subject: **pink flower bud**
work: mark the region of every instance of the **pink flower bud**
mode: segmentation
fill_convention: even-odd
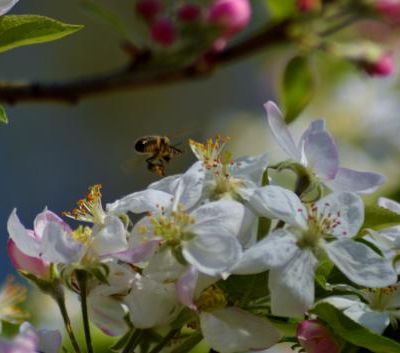
[[[224,31],[222,35],[225,37],[230,37],[241,30],[246,27],[250,20],[251,16],[251,6],[248,0],[217,0],[209,7],[208,19],[209,23],[221,27]]]
[[[332,334],[327,327],[323,326],[323,324],[317,320],[304,320],[298,324],[297,331],[297,338],[302,347],[304,348],[307,353],[340,353],[341,349],[339,343],[335,339]]]
[[[150,21],[156,17],[162,10],[163,8],[162,3],[158,0],[138,0],[138,1],[135,8],[137,13],[145,19],[145,20]]]
[[[315,10],[319,9],[321,5],[320,0],[297,0],[297,7],[300,11],[305,12],[315,11]]]
[[[393,22],[398,23],[400,22],[400,0],[377,0],[375,4],[375,9],[388,20]]]
[[[167,18],[161,18],[152,24],[150,31],[151,31],[151,38],[156,42],[162,45],[162,46],[167,47],[171,45],[176,41],[177,37],[177,32],[175,27],[171,20]]]
[[[44,279],[48,278],[50,273],[49,270],[49,264],[40,258],[32,257],[27,255],[20,251],[13,240],[9,238],[7,245],[8,254],[13,265],[17,270],[25,271],[34,275],[40,278]]]
[[[368,63],[364,64],[364,68],[367,73],[372,76],[389,76],[393,74],[395,69],[395,65],[394,58],[392,53],[383,53],[378,59],[376,62]]]
[[[198,19],[201,13],[201,9],[198,5],[194,4],[183,4],[178,10],[178,18],[183,22],[190,22],[194,21]]]

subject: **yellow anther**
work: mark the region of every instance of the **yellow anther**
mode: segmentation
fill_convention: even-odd
[[[92,231],[90,227],[80,225],[77,229],[72,232],[72,238],[79,242],[83,244],[87,244],[89,242],[91,235]]]
[[[204,311],[211,311],[216,309],[225,307],[227,304],[227,300],[225,294],[222,289],[212,286],[203,291],[198,298],[195,303],[199,310]]]

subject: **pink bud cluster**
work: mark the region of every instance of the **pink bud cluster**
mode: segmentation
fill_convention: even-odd
[[[300,344],[306,353],[341,353],[341,347],[328,328],[323,325],[320,321],[316,320],[305,320],[300,322],[297,328],[297,338]]]
[[[374,6],[376,11],[380,14],[388,21],[396,24],[400,24],[400,0],[377,0]]]
[[[217,47],[221,49],[226,45],[227,40],[245,28],[249,22],[251,17],[251,6],[249,0],[215,0],[207,7],[193,1],[189,1],[185,2],[175,9],[167,8],[162,0],[137,0],[135,7],[136,14],[143,19],[148,25],[151,39],[156,43],[164,47],[169,47],[178,41],[181,36],[181,30],[186,26],[196,23],[200,25],[205,30],[213,28],[219,29],[218,37],[216,39]]]
[[[304,12],[309,12],[314,11],[320,8],[321,4],[321,0],[297,0],[297,7],[299,11]]]

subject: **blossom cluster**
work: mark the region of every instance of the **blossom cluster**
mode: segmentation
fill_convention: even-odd
[[[8,251],[14,266],[26,277],[61,304],[64,290],[69,289],[78,295],[89,319],[107,335],[123,337],[124,352],[132,352],[141,341],[152,352],[187,347],[187,352],[202,339],[214,350],[223,353],[244,352],[272,347],[283,339],[284,334],[276,324],[277,319],[284,323],[289,319],[300,324],[292,339],[308,352],[340,353],[348,343],[329,329],[329,320],[318,317],[315,306],[322,303],[334,307],[349,319],[371,332],[382,333],[399,318],[400,285],[397,280],[400,267],[395,265],[400,252],[400,225],[377,229],[366,229],[365,206],[361,195],[373,193],[386,179],[378,173],[357,171],[340,166],[337,144],[322,120],[313,121],[296,144],[278,108],[272,101],[265,104],[268,125],[276,141],[290,159],[272,165],[267,154],[235,158],[225,149],[229,138],[218,136],[203,143],[190,140],[189,144],[197,160],[185,173],[166,177],[149,185],[147,189],[132,193],[103,206],[100,184],[92,186],[87,196],[78,202],[76,209],[63,215],[85,223],[74,229],[59,216],[47,209],[38,214],[31,230],[22,224],[14,208],[7,224],[9,234]],[[0,343],[22,353],[42,352],[49,353],[58,352],[60,348],[59,334],[53,331],[37,331],[25,322],[15,340]],[[392,216],[400,213],[400,205],[389,199],[380,199],[380,209],[389,209]],[[288,171],[293,178],[284,182],[282,175]],[[75,342],[75,351],[79,353],[79,345]]]

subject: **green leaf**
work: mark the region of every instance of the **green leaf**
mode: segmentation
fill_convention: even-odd
[[[267,0],[267,5],[268,11],[272,18],[281,19],[287,18],[291,16],[296,13],[296,9],[297,9],[295,0]]]
[[[381,335],[374,333],[355,322],[342,313],[341,311],[330,304],[326,303],[318,303],[312,310],[321,320],[325,321],[327,325],[331,327],[332,331],[346,341],[351,343],[359,347],[367,348],[370,352],[389,353],[400,353],[400,344],[395,341]]]
[[[83,28],[83,26],[66,24],[47,17],[34,15],[11,15],[0,17],[0,52],[4,52],[11,49],[22,46],[47,42],[59,39],[75,32]]]
[[[375,230],[377,230],[396,225],[400,225],[400,215],[388,209],[384,208],[374,205],[370,205],[365,207],[365,221],[363,227]]]
[[[285,111],[285,121],[288,123],[294,121],[307,105],[310,101],[314,93],[314,81],[308,58],[303,56],[296,56],[290,60],[284,72],[282,87],[282,101]]]
[[[6,111],[3,105],[0,105],[0,124],[8,124],[8,119]]]

